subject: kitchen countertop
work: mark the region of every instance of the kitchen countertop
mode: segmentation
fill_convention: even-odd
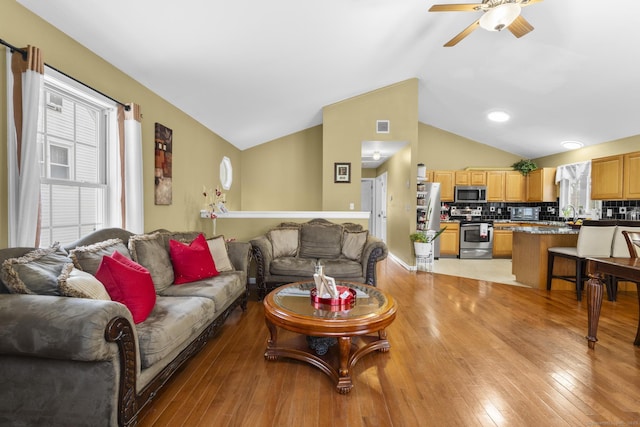
[[[512,230],[514,232],[519,232],[531,234],[578,234],[580,230],[564,226],[559,227],[547,226],[516,226],[512,227],[503,227],[502,229]]]

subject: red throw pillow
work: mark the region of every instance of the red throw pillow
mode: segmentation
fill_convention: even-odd
[[[143,322],[149,315],[153,309],[156,301],[156,295],[150,273],[145,268],[124,256],[115,250],[111,256],[103,256],[102,260],[96,272],[95,276],[104,286],[112,300],[122,303],[130,310],[135,324]]]
[[[169,240],[170,255],[174,271],[174,284],[183,284],[211,277],[217,276],[219,273],[216,268],[215,264],[204,235],[202,233],[188,245],[175,240]]]

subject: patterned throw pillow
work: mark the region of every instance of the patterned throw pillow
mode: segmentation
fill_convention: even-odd
[[[122,303],[130,310],[135,324],[143,322],[149,315],[153,309],[156,301],[156,295],[150,273],[146,269],[127,257],[116,251],[110,256],[104,256],[100,264],[96,273],[96,277],[104,286],[112,300]]]
[[[78,269],[71,263],[66,263],[58,279],[58,283],[61,294],[69,297],[93,299],[104,300],[111,300],[111,299],[104,286],[95,276]]]
[[[110,256],[115,250],[131,260],[131,256],[127,247],[120,238],[110,239],[91,245],[76,247],[69,252],[69,256],[73,261],[74,265],[79,269],[94,275],[96,272],[104,256]]]
[[[175,240],[170,240],[170,255],[174,271],[174,284],[183,284],[219,275],[204,235],[201,234],[188,245]]]
[[[70,263],[71,261],[64,251],[57,244],[49,248],[36,249],[28,253],[21,257],[8,259],[3,262],[2,269],[2,279],[11,293],[49,295],[60,295],[57,279],[66,263]]]
[[[342,253],[346,258],[356,261],[361,261],[362,255],[363,250],[368,236],[368,231],[363,231],[355,232],[345,231],[343,236]]]
[[[233,271],[234,268],[229,258],[226,243],[223,236],[221,235],[207,240],[207,244],[208,246],[214,261],[214,263],[218,272]]]
[[[271,241],[274,258],[285,257],[296,257],[298,253],[299,239],[299,228],[279,228],[271,230],[267,233],[267,237]]]
[[[170,286],[174,280],[174,274],[168,250],[165,246],[164,241],[164,237],[159,233],[130,236],[128,246],[133,259],[135,261],[147,269],[151,275],[157,293],[159,293]]]

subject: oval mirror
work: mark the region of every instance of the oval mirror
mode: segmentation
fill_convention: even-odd
[[[229,190],[231,186],[233,177],[232,176],[232,167],[231,162],[229,158],[225,156],[222,160],[220,166],[220,179],[222,186],[223,190]]]

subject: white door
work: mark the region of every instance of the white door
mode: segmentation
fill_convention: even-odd
[[[376,233],[371,233],[386,243],[387,208],[387,171],[380,176],[376,177],[375,182],[374,213],[375,225],[374,229]]]
[[[369,216],[368,229],[371,234],[375,236],[374,206],[374,179],[370,178],[362,178],[361,181],[361,210],[364,211],[369,212]]]

